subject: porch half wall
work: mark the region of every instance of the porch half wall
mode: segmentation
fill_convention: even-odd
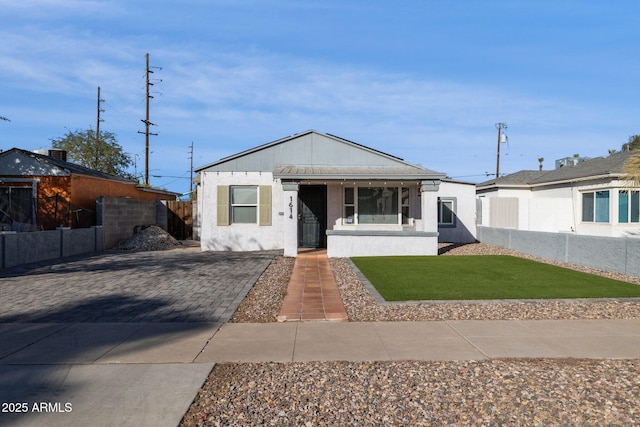
[[[331,258],[340,258],[358,256],[407,256],[438,255],[438,232],[367,230],[327,230],[327,255]]]

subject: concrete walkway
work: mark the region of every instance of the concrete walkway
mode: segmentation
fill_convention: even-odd
[[[416,322],[309,322],[254,324],[224,324],[195,362],[249,362],[366,361],[415,360],[477,360],[499,358],[640,358],[640,319],[625,320],[555,320],[523,321],[450,321]]]

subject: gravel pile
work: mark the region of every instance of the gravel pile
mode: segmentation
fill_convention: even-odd
[[[160,227],[152,225],[140,231],[129,238],[118,243],[113,249],[119,250],[152,251],[166,250],[173,249],[183,245]]]
[[[387,425],[438,426],[640,426],[640,360],[524,359],[499,360],[430,362],[424,361],[389,362],[343,362],[224,364],[216,365],[182,422],[180,427],[249,425],[300,426]],[[540,301],[521,303],[508,302],[377,304],[344,259],[331,259],[331,263],[350,321],[437,320],[472,319],[559,319],[640,318],[640,303],[632,301]],[[233,317],[234,322],[276,321],[293,265],[293,259],[275,258]],[[502,248],[480,244],[460,246],[441,246],[442,255],[502,254],[535,258]],[[558,263],[554,264],[631,282],[640,283],[639,279]]]

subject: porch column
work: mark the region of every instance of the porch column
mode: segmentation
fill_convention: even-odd
[[[438,226],[437,203],[440,180],[426,180],[421,182],[420,190],[421,192],[421,206],[423,229],[417,231],[433,232],[438,233]]]
[[[297,182],[289,181],[287,182],[282,182],[284,197],[283,203],[284,219],[283,234],[284,252],[284,256],[289,257],[297,257],[298,241],[298,199],[299,183]]]

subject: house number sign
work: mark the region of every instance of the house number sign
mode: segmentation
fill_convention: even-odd
[[[293,214],[292,216],[293,210],[293,203],[292,196],[290,196],[290,201],[289,206],[290,210],[290,214],[289,218],[292,219],[293,219]]]

